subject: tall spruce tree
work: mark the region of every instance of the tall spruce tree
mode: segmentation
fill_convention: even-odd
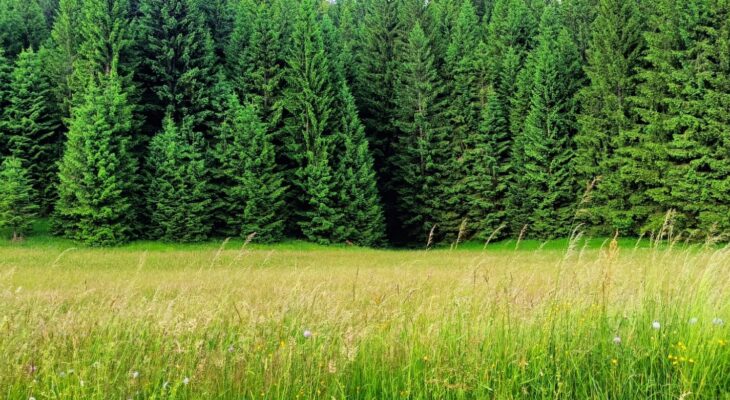
[[[360,47],[356,55],[356,65],[352,90],[373,153],[379,189],[382,194],[388,227],[389,237],[398,233],[395,203],[395,194],[393,180],[394,171],[389,162],[392,155],[395,130],[392,123],[395,108],[394,101],[394,85],[396,45],[399,40],[397,0],[367,1],[365,13],[359,35]]]
[[[531,236],[542,238],[568,235],[570,231],[575,212],[575,193],[579,190],[574,170],[574,148],[573,139],[576,129],[575,113],[576,109],[575,95],[580,87],[582,78],[578,51],[562,22],[554,4],[545,9],[541,22],[539,44],[535,51],[530,106],[521,137],[520,164],[516,165],[515,188],[511,195],[519,197],[521,212],[527,215]]]
[[[480,230],[487,211],[479,199],[483,199],[485,187],[481,184],[487,177],[480,168],[484,165],[483,148],[487,140],[479,133],[481,112],[485,105],[484,93],[488,90],[485,52],[485,45],[480,39],[481,34],[475,9],[470,1],[464,1],[459,12],[459,17],[451,33],[451,40],[446,51],[446,78],[449,83],[448,102],[446,110],[447,121],[451,131],[451,151],[448,168],[449,193],[443,200],[450,211],[448,219],[442,221],[441,230],[452,236],[458,235],[464,219],[470,235]]]
[[[420,24],[416,23],[409,36],[408,44],[400,58],[400,63],[395,75],[396,84],[395,97],[396,108],[393,123],[398,129],[398,137],[394,144],[394,153],[392,160],[396,185],[398,218],[401,234],[400,240],[425,242],[427,235],[434,225],[443,222],[447,211],[441,202],[444,197],[445,187],[455,183],[446,181],[446,170],[449,157],[448,139],[444,126],[444,114],[443,103],[438,100],[444,89],[434,63],[429,41]]]
[[[207,239],[212,229],[211,212],[212,200],[204,154],[204,142],[201,134],[192,130],[192,123],[185,120],[178,126],[171,117],[166,117],[163,126],[163,130],[150,141],[148,160],[149,178],[148,212],[150,220],[149,234],[152,238],[175,242],[195,242]]]
[[[373,159],[365,133],[364,128],[358,116],[354,100],[345,81],[340,84],[339,94],[343,105],[340,128],[341,132],[341,152],[336,168],[337,186],[339,190],[339,202],[338,207],[342,209],[344,216],[344,223],[337,227],[337,236],[340,241],[350,241],[356,244],[366,246],[376,246],[384,244],[385,234],[385,222],[379,193],[377,187]]]
[[[631,100],[636,94],[637,74],[642,62],[644,47],[643,33],[645,29],[645,21],[635,0],[601,0],[598,9],[598,16],[593,26],[590,45],[587,52],[588,64],[585,69],[589,83],[580,93],[581,113],[578,118],[580,131],[576,137],[576,170],[582,182],[588,184],[596,180],[596,186],[590,196],[581,200],[581,219],[596,227],[597,232],[605,234],[617,228],[622,234],[634,234],[636,228],[627,212],[629,207],[628,201],[633,192],[621,182],[620,168],[626,164],[625,155],[621,153],[627,133],[634,128],[636,118],[632,111]]]
[[[38,207],[35,203],[36,196],[27,173],[21,160],[15,157],[6,157],[0,166],[0,228],[11,230],[13,242],[19,240],[31,232],[33,220],[37,217],[37,213]]]
[[[310,240],[322,243],[331,242],[335,237],[335,231],[338,225],[343,222],[341,212],[335,209],[337,197],[336,183],[332,161],[332,152],[335,144],[332,126],[334,116],[332,106],[334,94],[330,77],[330,66],[326,57],[321,27],[317,20],[316,7],[311,0],[301,1],[292,35],[292,45],[287,61],[286,81],[287,87],[284,100],[286,127],[285,150],[292,172],[289,174],[291,181],[286,184],[292,188],[289,204],[294,206],[293,221],[304,236]]]
[[[43,66],[38,53],[29,48],[19,55],[11,77],[9,102],[3,113],[9,153],[22,160],[37,194],[42,213],[47,213],[55,200],[54,187],[57,171],[56,166],[59,156],[59,147],[58,126],[60,122],[52,107],[52,97],[48,81],[43,74]]]
[[[12,72],[12,65],[5,55],[4,49],[0,46],[0,110],[4,110],[8,107],[11,93],[10,88]],[[7,145],[7,136],[5,124],[4,112],[0,112],[0,157],[3,157],[7,155],[9,151]]]
[[[78,56],[80,43],[82,39],[78,28],[82,23],[82,0],[60,0],[58,12],[51,34],[50,46],[46,64],[46,74],[50,77],[52,84],[52,89],[56,102],[56,106],[60,111],[64,121],[68,121],[71,116],[71,110],[74,88],[78,88],[74,83],[74,63]]]
[[[74,108],[64,154],[59,167],[59,198],[56,204],[52,222],[55,231],[66,237],[92,245],[112,245],[130,240],[135,227],[137,210],[133,208],[134,178],[137,172],[137,159],[130,152],[132,121],[132,108],[127,102],[120,78],[116,73],[116,68],[112,67],[109,73],[90,80],[84,94],[84,100],[79,106]]]
[[[48,31],[43,12],[38,0],[5,0],[0,3],[0,46],[5,48],[8,56],[14,57],[26,48],[39,48],[48,36]]]
[[[226,234],[244,236],[255,233],[257,242],[270,242],[280,240],[283,236],[285,223],[283,178],[277,167],[275,149],[272,136],[267,127],[260,119],[253,105],[241,105],[236,95],[231,95],[227,102],[226,115],[219,129],[217,146],[215,152],[220,167],[221,179],[224,183],[217,208],[221,208],[226,218],[224,225]]]
[[[208,139],[220,107],[220,100],[224,92],[218,67],[214,44],[206,24],[200,0],[141,0],[139,6],[141,14],[139,26],[139,56],[142,62],[138,69],[138,82],[143,88],[141,104],[145,111],[146,122],[145,133],[150,134],[158,131],[165,116],[169,115],[176,124],[181,124],[184,118],[193,131],[200,132]]]

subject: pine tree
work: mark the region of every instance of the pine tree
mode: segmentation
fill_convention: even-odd
[[[342,152],[336,169],[337,185],[339,189],[339,208],[343,209],[344,223],[338,226],[337,236],[342,241],[350,241],[361,246],[375,246],[384,244],[385,234],[385,222],[380,198],[377,187],[372,155],[370,151],[364,128],[358,116],[354,100],[344,80],[340,85],[339,95],[342,100],[343,106],[341,128]]]
[[[337,191],[332,162],[333,139],[334,133],[331,129],[333,118],[332,102],[334,96],[330,78],[330,68],[325,52],[321,28],[317,20],[316,9],[312,1],[305,0],[300,5],[292,36],[291,51],[287,60],[287,70],[286,75],[287,87],[284,100],[286,128],[286,154],[292,171],[288,185],[292,188],[289,204],[294,206],[295,213],[293,220],[307,239],[322,243],[330,242],[334,237],[335,228],[342,222],[342,216],[335,208]]]
[[[416,23],[409,36],[408,46],[402,54],[399,67],[396,73],[396,108],[394,124],[399,130],[392,161],[396,183],[398,217],[402,231],[401,240],[415,241],[424,240],[434,225],[441,223],[445,216],[445,211],[442,203],[444,186],[452,184],[443,180],[449,157],[448,142],[443,125],[443,107],[438,99],[443,90],[442,84],[435,67],[429,41],[419,23]]]
[[[52,98],[48,82],[43,75],[43,66],[38,53],[30,49],[22,52],[19,56],[12,74],[9,103],[4,111],[5,129],[7,133],[7,145],[11,154],[24,162],[30,180],[37,194],[41,212],[47,213],[55,199],[53,188],[57,172],[56,166],[59,156],[58,117],[52,108]]]
[[[446,52],[446,81],[450,83],[446,113],[451,134],[450,142],[451,148],[447,180],[450,184],[448,198],[443,200],[450,211],[450,218],[442,222],[441,230],[453,237],[457,236],[465,218],[471,235],[484,218],[482,207],[474,208],[477,198],[482,198],[484,187],[478,184],[486,175],[475,176],[475,168],[480,168],[485,160],[476,154],[481,153],[479,148],[487,141],[478,132],[480,123],[481,111],[485,104],[483,93],[487,90],[485,64],[483,55],[484,45],[481,41],[477,16],[471,1],[464,1],[459,12],[459,16],[451,35],[451,41]]]
[[[578,52],[568,32],[562,25],[554,6],[548,6],[543,14],[539,44],[535,52],[530,108],[526,118],[521,140],[521,164],[516,165],[516,189],[514,194],[518,195],[522,213],[527,213],[531,236],[542,238],[568,235],[574,214],[575,197],[578,190],[573,164],[576,104],[574,97],[581,84],[581,73]]]
[[[224,58],[225,50],[234,28],[235,14],[235,0],[209,0],[201,3],[201,8],[204,15],[207,27],[210,32],[217,57],[222,61]]]
[[[272,138],[265,124],[259,118],[253,105],[242,106],[235,95],[230,95],[227,104],[226,115],[218,133],[219,141],[216,148],[216,156],[221,167],[220,172],[224,175],[225,185],[222,195],[219,200],[223,213],[227,217],[225,222],[226,234],[246,236],[256,232],[256,241],[267,242],[280,240],[283,236],[284,222],[284,192],[283,179],[277,168],[275,150]]]
[[[48,32],[42,8],[37,0],[5,0],[0,3],[0,47],[4,47],[9,57],[14,57],[26,48],[39,48],[48,36]]]
[[[58,13],[51,34],[51,45],[45,66],[46,72],[52,83],[52,90],[57,106],[64,121],[68,121],[71,116],[71,110],[74,88],[79,88],[73,84],[74,76],[74,63],[77,57],[81,40],[81,35],[78,28],[82,22],[82,0],[60,0]]]
[[[37,216],[37,205],[34,203],[35,199],[35,194],[29,178],[21,160],[15,157],[6,157],[0,167],[0,228],[9,229],[12,233],[12,237],[13,241],[20,240],[31,231],[33,219]]]
[[[593,33],[587,55],[588,63],[585,69],[590,82],[580,93],[581,113],[578,118],[580,130],[575,140],[577,145],[576,160],[576,170],[582,182],[587,183],[597,180],[597,185],[590,197],[581,204],[581,218],[590,224],[598,227],[597,231],[604,234],[615,229],[626,235],[635,233],[631,217],[627,214],[628,198],[633,194],[621,182],[619,170],[626,163],[620,151],[625,134],[633,128],[636,120],[631,108],[631,98],[636,95],[637,73],[640,66],[644,48],[643,33],[645,29],[644,19],[636,2],[632,0],[601,0],[598,10],[598,16],[593,26]]]
[[[398,228],[396,219],[395,196],[393,177],[394,171],[389,162],[393,152],[392,146],[394,139],[395,129],[392,123],[395,108],[394,101],[394,75],[397,63],[395,62],[396,44],[399,40],[397,0],[368,1],[359,36],[360,47],[357,52],[352,89],[373,155],[379,189],[382,194],[389,236],[397,234]]]
[[[12,77],[12,66],[9,60],[5,56],[4,49],[0,46],[0,110],[4,110],[8,107],[11,93],[10,88]],[[7,141],[8,140],[5,125],[5,121],[3,115],[4,112],[0,112],[0,157],[6,156],[9,152]]]
[[[109,74],[90,79],[81,104],[74,108],[64,154],[59,167],[59,197],[53,217],[54,230],[66,237],[93,245],[111,245],[121,243],[130,239],[136,223],[136,210],[132,207],[137,161],[130,151],[132,120],[132,109],[127,102],[126,95],[123,91],[120,77],[116,73],[116,68],[112,68]]]
[[[220,109],[220,101],[224,91],[216,62],[215,47],[205,22],[199,0],[141,0],[139,7],[142,15],[139,24],[140,46],[138,50],[142,63],[138,70],[138,81],[143,88],[142,99],[147,125],[144,131],[151,133],[159,130],[164,115],[169,115],[176,124],[181,124],[184,118],[190,124],[193,131],[202,133],[207,139]]]
[[[212,203],[210,188],[207,181],[207,172],[202,150],[203,146],[202,135],[192,130],[191,123],[185,121],[178,127],[170,116],[164,122],[162,131],[155,136],[150,143],[148,162],[150,171],[148,204],[150,219],[150,234],[152,238],[176,242],[195,242],[207,239],[211,231],[210,210]]]

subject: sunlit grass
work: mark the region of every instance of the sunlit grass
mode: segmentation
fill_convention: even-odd
[[[313,247],[292,243],[268,247],[244,247],[238,242],[183,246],[137,243],[114,249],[86,249],[49,239],[43,244],[2,245],[0,254],[0,399],[157,399],[164,398],[369,399],[638,398],[728,398],[730,384],[730,302],[727,289],[730,282],[730,251],[692,247],[676,250],[633,247],[634,241],[621,242],[621,246],[561,246],[514,251],[506,243],[483,251],[471,244],[456,250],[403,251]]]

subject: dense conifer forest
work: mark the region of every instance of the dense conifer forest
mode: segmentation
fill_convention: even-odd
[[[50,218],[53,233],[92,245],[111,245],[142,238],[187,242],[257,233],[254,240],[266,242],[296,237],[319,243],[351,243],[367,246],[418,244],[520,236],[541,239],[568,236],[576,227],[595,235],[641,236],[657,230],[670,218],[674,231],[691,238],[730,231],[730,0],[229,0],[0,0],[0,224],[18,237],[28,233],[32,218]]]

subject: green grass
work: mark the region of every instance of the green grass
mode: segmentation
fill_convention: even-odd
[[[730,320],[730,251],[726,249],[635,247],[634,239],[597,248],[603,241],[545,244],[523,242],[515,252],[513,243],[498,243],[484,251],[481,244],[464,244],[456,250],[372,250],[347,247],[327,248],[294,242],[271,246],[243,246],[241,241],[180,246],[142,241],[111,249],[86,248],[40,234],[18,244],[0,244],[0,394],[1,399],[339,399],[585,399],[730,399],[730,329],[712,319]],[[662,326],[653,330],[653,320]]]

